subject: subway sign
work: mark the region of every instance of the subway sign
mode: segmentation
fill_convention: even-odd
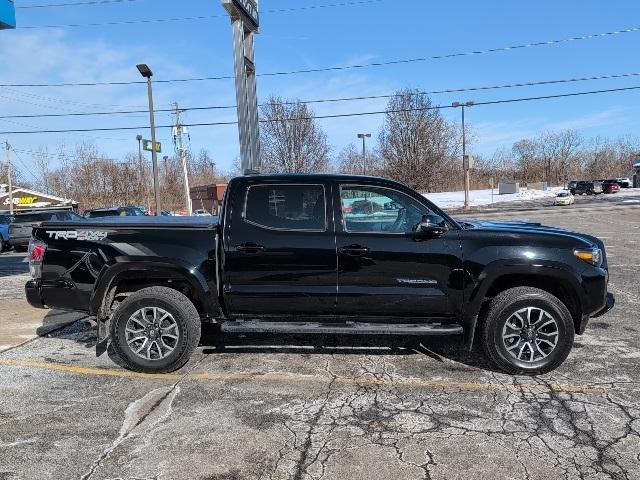
[[[0,30],[7,29],[12,29],[16,28],[15,7],[13,0],[0,0]]]

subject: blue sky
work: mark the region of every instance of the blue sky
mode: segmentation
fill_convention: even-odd
[[[420,57],[521,44],[640,26],[640,3],[635,0],[604,2],[594,0],[478,1],[385,0],[323,8],[274,13],[266,11],[307,6],[345,4],[349,0],[261,0],[262,23],[256,46],[258,73],[273,72]],[[233,72],[230,25],[218,0],[134,0],[110,5],[17,9],[18,30],[0,32],[0,84],[139,80],[136,63],[149,63],[157,79],[228,75]],[[407,87],[429,90],[612,74],[639,72],[640,32],[563,44],[408,64],[324,73],[258,78],[259,100],[275,95],[301,100],[385,94]],[[639,91],[493,106],[477,106],[467,112],[476,140],[472,151],[486,155],[521,138],[534,135],[546,129],[577,128],[587,136],[638,135]],[[145,85],[49,88],[0,88],[0,115],[78,112],[147,106]],[[16,149],[23,152],[47,145],[52,152],[60,142],[70,146],[83,141],[93,142],[106,154],[116,159],[137,150],[136,133],[149,137],[148,129],[140,131],[23,135],[7,136]],[[176,100],[184,107],[235,104],[234,81],[213,81],[155,85],[156,108],[167,108]],[[454,101],[483,101],[640,85],[640,77],[623,79],[432,96],[435,104],[448,104]],[[0,131],[149,125],[145,114],[114,117],[0,120]],[[221,169],[229,169],[238,153],[236,126],[192,127],[191,149],[208,148]],[[367,130],[377,136],[383,116],[320,120],[336,153],[355,140],[356,133]],[[317,115],[385,109],[385,99],[312,106]],[[217,15],[209,19],[91,27],[27,28],[31,26],[93,23]],[[191,123],[235,120],[235,109],[185,113],[184,122]],[[67,2],[73,0],[16,0],[17,7]],[[158,132],[166,155],[172,148],[169,129]],[[172,119],[166,112],[157,115],[157,124],[168,125]],[[459,111],[444,110],[448,119],[459,120]],[[23,162],[30,164],[30,156],[22,154]]]

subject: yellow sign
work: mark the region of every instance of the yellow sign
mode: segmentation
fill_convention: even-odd
[[[34,204],[38,200],[38,196],[31,196],[29,197],[14,197],[13,200],[13,204],[16,205],[30,205]],[[10,203],[10,199],[8,197],[4,200],[4,204],[7,205]]]

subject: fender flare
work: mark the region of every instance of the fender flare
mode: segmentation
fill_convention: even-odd
[[[581,293],[580,282],[577,272],[567,268],[564,263],[553,261],[536,261],[535,265],[530,264],[514,263],[508,260],[498,260],[488,265],[480,274],[474,288],[469,294],[464,314],[465,334],[465,342],[469,350],[472,349],[480,311],[485,298],[491,287],[503,277],[513,275],[525,275],[531,277],[540,277],[549,278],[569,286],[577,303],[577,307],[582,311],[584,303]]]
[[[196,267],[178,259],[170,259],[162,258],[151,260],[147,258],[143,260],[123,258],[116,258],[116,262],[105,268],[96,280],[95,287],[90,299],[91,315],[98,315],[106,296],[122,275],[137,271],[142,276],[151,272],[168,274],[173,277],[177,276],[183,278],[193,288],[196,298],[204,308],[204,313],[213,316],[217,315],[217,293],[212,291],[206,280]]]

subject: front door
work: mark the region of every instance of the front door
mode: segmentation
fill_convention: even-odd
[[[260,182],[256,184],[236,187],[242,189],[244,194],[233,194],[232,219],[225,241],[224,292],[225,302],[232,315],[257,316],[273,315],[278,320],[288,315],[315,316],[326,316],[335,314],[337,282],[337,262],[329,183],[284,184]]]
[[[461,248],[457,227],[452,223],[448,224],[449,230],[438,236],[416,236],[415,229],[425,215],[434,215],[435,207],[407,192],[380,186],[360,184],[341,184],[335,190],[335,203],[339,206],[336,215],[336,242],[338,249],[338,293],[337,314],[347,316],[374,317],[398,317],[398,322],[407,317],[441,318],[460,313],[462,302],[462,291],[459,279],[462,260]]]

